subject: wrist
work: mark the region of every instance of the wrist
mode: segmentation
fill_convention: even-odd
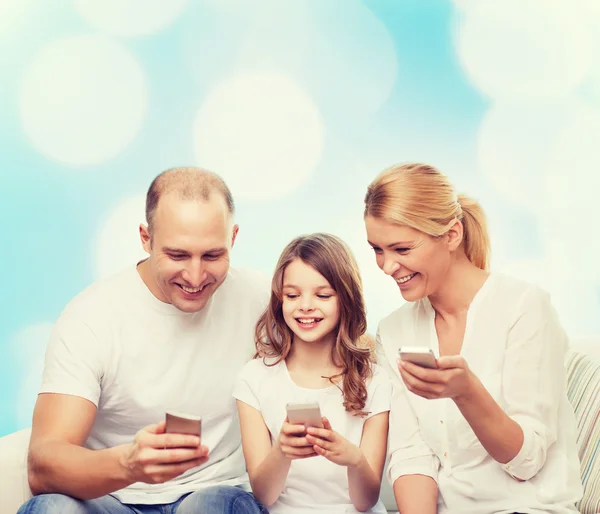
[[[133,483],[136,481],[133,475],[133,471],[129,465],[129,459],[132,449],[133,443],[114,447],[109,450],[114,452],[117,464],[116,478],[121,481],[126,482]]]
[[[466,384],[462,392],[454,398],[455,404],[459,407],[463,406],[472,402],[474,398],[477,394],[478,388],[480,385],[479,379],[469,370],[467,377]]]
[[[355,453],[351,459],[347,466],[348,468],[357,469],[361,468],[366,462],[366,459],[363,453],[358,446],[356,449]]]

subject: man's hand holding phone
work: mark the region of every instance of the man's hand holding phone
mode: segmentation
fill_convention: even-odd
[[[133,442],[125,446],[125,450],[121,456],[120,461],[130,482],[163,483],[182,474],[188,470],[203,464],[208,460],[208,448],[201,445],[199,434],[166,433],[166,420],[156,425],[150,425],[140,430],[136,435]]]

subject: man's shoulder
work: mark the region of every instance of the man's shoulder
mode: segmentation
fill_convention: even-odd
[[[257,297],[265,299],[270,293],[270,279],[266,274],[258,270],[245,268],[230,268],[228,275],[222,287],[223,291],[227,294],[234,294],[239,297],[248,298]]]
[[[70,300],[64,308],[63,314],[73,313],[78,315],[95,314],[100,314],[113,305],[119,299],[124,297],[126,290],[132,287],[135,279],[136,269],[128,268],[117,273],[107,277],[99,279],[89,285]]]

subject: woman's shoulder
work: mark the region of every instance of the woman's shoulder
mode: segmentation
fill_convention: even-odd
[[[503,273],[494,273],[489,277],[492,281],[493,297],[496,301],[521,308],[525,307],[546,306],[550,306],[550,294],[540,286],[534,283]]]

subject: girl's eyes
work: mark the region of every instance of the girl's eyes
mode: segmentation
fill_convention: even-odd
[[[291,300],[295,299],[299,297],[299,295],[295,294],[285,294],[284,296],[289,299]],[[321,299],[328,299],[332,297],[334,295],[318,294],[317,297]]]

